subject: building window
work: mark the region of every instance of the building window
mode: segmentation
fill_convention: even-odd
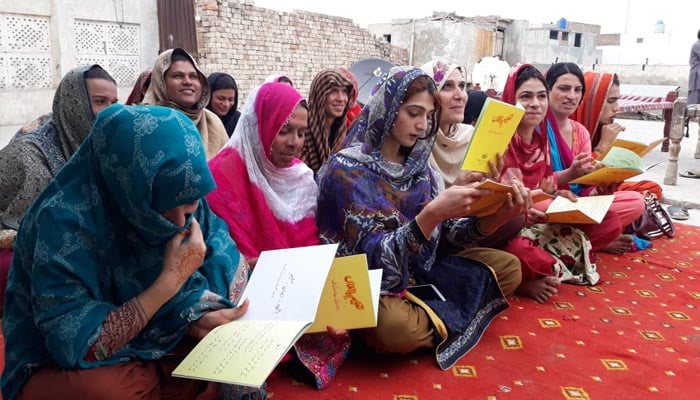
[[[561,42],[568,42],[569,38],[569,32],[562,32]]]
[[[50,22],[49,18],[43,16],[0,13],[0,82],[0,91],[10,90],[35,89],[51,88],[53,83],[54,67],[52,52]]]
[[[98,64],[108,70],[119,86],[130,86],[138,77],[140,70],[140,26],[135,24],[117,23],[75,19],[74,24],[75,62],[78,65]]]
[[[582,34],[580,33],[575,33],[574,46],[575,47],[581,47],[581,40]]]
[[[388,43],[391,43],[391,34],[384,34],[383,36],[384,40]]]
[[[637,38],[636,41],[636,43],[640,44],[643,43],[643,38]]]
[[[557,40],[558,38],[558,31],[556,30],[550,30],[549,37],[552,40]]]

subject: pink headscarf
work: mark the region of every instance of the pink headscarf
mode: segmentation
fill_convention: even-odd
[[[296,106],[303,100],[297,90],[285,84],[267,83],[251,91],[239,121],[228,143],[208,164],[218,187],[206,197],[215,213],[226,221],[231,235],[245,258],[259,257],[260,251],[313,245],[319,243],[315,217],[318,188],[314,180],[313,173],[304,163],[296,158],[290,167],[278,168],[272,164],[270,151],[273,140],[282,128],[290,119]]]

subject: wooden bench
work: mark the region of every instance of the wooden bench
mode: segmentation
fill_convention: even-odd
[[[669,185],[676,185],[678,176],[678,158],[681,148],[681,142],[684,135],[684,129],[686,125],[686,121],[691,120],[700,121],[700,104],[687,105],[687,98],[682,97],[675,100],[672,112],[672,122],[670,132],[670,139],[669,162],[665,174],[663,183]],[[700,130],[699,128],[698,138],[694,155],[694,159],[700,159]]]
[[[650,85],[620,84],[620,98],[618,102],[622,113],[640,113],[646,111],[663,110],[664,125],[663,138],[670,138],[671,125],[674,102],[678,97],[679,86],[666,85]],[[661,152],[669,152],[669,141],[667,140],[662,145]]]

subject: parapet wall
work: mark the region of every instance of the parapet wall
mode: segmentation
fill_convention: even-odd
[[[302,11],[284,12],[257,7],[245,1],[197,0],[196,6],[198,15],[197,30],[199,51],[198,60],[201,68],[207,73],[217,71],[229,73],[237,80],[240,92],[239,101],[243,102],[249,91],[272,73],[284,73],[290,77],[299,91],[306,97],[313,77],[322,69],[350,65],[359,60],[374,57],[386,59],[396,64],[406,64],[408,60],[407,50],[393,46],[370,34],[368,30],[361,28],[350,19]]]

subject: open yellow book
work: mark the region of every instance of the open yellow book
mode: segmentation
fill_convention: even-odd
[[[495,213],[503,204],[507,199],[508,194],[515,196],[514,188],[510,185],[499,183],[489,179],[486,179],[474,188],[481,189],[488,189],[493,191],[493,194],[482,197],[470,205],[470,216],[481,217],[487,216]],[[533,203],[536,203],[540,201],[553,198],[553,196],[542,193],[541,194],[532,198]]]
[[[338,244],[331,244],[262,252],[241,298],[250,300],[249,310],[241,318],[217,327],[198,343],[173,372],[173,376],[234,384],[259,388],[296,341],[313,323],[324,286],[335,256]]]
[[[616,139],[611,145],[604,153],[599,156],[600,159],[603,159],[613,147],[618,147],[627,149],[632,151],[641,157],[643,157],[660,144],[667,140],[666,138],[662,138],[652,142],[648,144],[644,143],[621,139]]]
[[[569,182],[571,183],[598,186],[620,183],[629,178],[644,173],[644,166],[641,157],[633,151],[620,147],[611,147],[607,154],[601,161],[604,166]]]
[[[382,275],[383,271],[379,269],[369,270],[365,253],[357,255],[335,258],[326,281],[313,325],[305,332],[309,333],[325,332],[328,325],[336,329],[354,329],[370,327],[375,327],[377,323],[377,313]]]
[[[551,203],[546,212],[549,223],[578,224],[596,224],[602,221],[611,206],[614,196],[612,195],[597,196],[579,197],[575,203],[566,198],[558,195]]]
[[[513,105],[488,97],[485,102],[476,124],[462,164],[462,170],[471,171],[490,172],[488,161],[496,162],[496,154],[504,154],[507,147],[524,113],[522,107]]]

